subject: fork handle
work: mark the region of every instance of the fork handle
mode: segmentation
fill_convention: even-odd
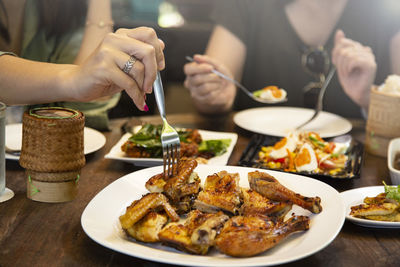
[[[163,87],[161,79],[160,73],[158,70],[156,79],[153,84],[155,97],[158,109],[161,117],[164,119],[166,118],[165,105],[165,100]]]

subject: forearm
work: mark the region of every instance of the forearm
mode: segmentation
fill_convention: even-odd
[[[217,60],[225,65],[231,72],[234,76],[235,79],[240,81],[242,77],[243,68],[245,63],[246,55],[246,47],[244,43],[237,37],[232,33],[225,28],[221,26],[217,25],[214,29],[211,36],[207,46],[205,54]]]
[[[113,32],[112,18],[111,9],[111,0],[88,0],[88,10],[87,14],[85,30],[83,40],[81,45],[80,50],[74,62],[75,64],[79,64],[85,60],[96,48],[101,42],[107,33]]]
[[[0,57],[0,101],[10,105],[38,104],[66,100],[75,101],[71,80],[71,75],[78,66],[73,65],[45,63],[32,61],[19,58],[14,56],[5,55]]]

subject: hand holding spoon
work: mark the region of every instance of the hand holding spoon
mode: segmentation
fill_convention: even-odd
[[[261,103],[274,104],[285,102],[287,101],[287,100],[286,96],[280,99],[269,99],[261,97],[262,94],[259,93],[260,90],[257,91],[253,93],[250,91],[240,83],[237,81],[214,69],[212,69],[212,72],[218,76],[233,83],[234,84],[244,92],[248,96],[254,100]],[[191,62],[195,62],[195,60],[191,57],[186,55],[186,59]]]

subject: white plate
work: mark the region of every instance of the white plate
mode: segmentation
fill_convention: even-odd
[[[237,113],[234,117],[235,124],[244,129],[254,132],[267,135],[282,137],[286,136],[289,132],[294,131],[295,127],[306,121],[312,117],[314,110],[310,109],[289,107],[263,107],[244,110]],[[321,112],[314,121],[305,126],[302,130],[307,131],[311,131],[319,133],[322,138],[325,138],[337,136],[347,133],[352,129],[351,123],[347,120],[337,115],[326,112]]]
[[[350,215],[351,207],[357,205],[362,204],[365,197],[374,197],[380,193],[384,192],[384,186],[371,186],[369,187],[364,187],[345,191],[340,194],[342,198],[346,208],[346,219],[347,219],[355,224],[362,226],[368,227],[379,228],[400,228],[400,222],[390,222],[369,220],[360,218],[357,218]]]
[[[138,166],[154,166],[163,164],[162,159],[156,158],[139,158],[127,157],[123,151],[121,150],[121,146],[128,140],[131,135],[130,133],[125,133],[121,138],[112,148],[105,158],[119,160],[127,162],[132,163]],[[237,133],[218,132],[202,130],[199,130],[200,135],[201,135],[203,140],[220,139],[231,139],[230,145],[225,153],[219,156],[212,158],[208,160],[208,165],[226,165],[228,161],[234,147],[237,141]]]
[[[106,139],[104,135],[100,132],[91,128],[85,127],[84,130],[84,153],[89,154],[94,152],[102,148],[106,144]],[[22,145],[22,123],[12,124],[6,125],[6,146],[11,149],[16,150],[20,150]],[[5,156],[6,159],[19,160],[19,156],[13,155],[6,153]]]
[[[320,214],[313,215],[308,211],[296,206],[290,211],[298,215],[306,215],[311,217],[310,230],[293,234],[273,248],[257,256],[245,258],[235,258],[223,255],[214,250],[205,256],[191,255],[160,244],[147,244],[128,240],[120,227],[119,216],[125,212],[126,208],[134,200],[140,199],[143,194],[147,193],[145,183],[151,176],[162,172],[162,166],[158,166],[131,173],[113,182],[97,194],[88,204],[81,217],[81,224],[87,235],[96,242],[108,248],[128,255],[153,261],[179,265],[206,266],[263,266],[280,264],[295,261],[313,254],[324,248],[333,241],[339,232],[345,220],[345,208],[338,192],[330,186],[317,180],[299,175],[270,171],[264,171],[273,175],[284,185],[293,190],[306,196],[320,196],[323,210]],[[257,169],[244,167],[200,165],[195,169],[204,183],[206,176],[222,170],[239,173],[241,178],[240,185],[248,188],[247,173]]]

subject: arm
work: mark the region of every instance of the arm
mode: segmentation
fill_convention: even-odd
[[[110,0],[88,0],[88,8],[86,20],[86,24],[83,38],[81,46],[78,54],[74,62],[75,64],[79,64],[83,62],[96,48],[107,34],[113,31],[113,24],[111,12],[111,5]]]
[[[163,42],[159,40],[153,29],[143,27],[129,30],[124,28],[114,33],[109,33],[91,55],[80,65],[54,64],[31,61],[8,55],[0,56],[0,100],[9,105],[22,104],[32,104],[63,101],[88,101],[113,94],[123,90],[127,92],[140,110],[145,110],[145,93],[151,93],[157,70],[164,68]],[[130,72],[126,74],[122,70],[130,55],[134,56],[137,60]]]
[[[395,35],[392,39],[390,45],[390,55],[392,67],[392,73],[395,74],[400,75],[400,31],[395,34]]]
[[[196,55],[194,58],[196,62],[185,64],[184,71],[186,75],[186,79],[184,85],[189,89],[196,108],[202,113],[213,114],[229,111],[233,104],[236,94],[236,87],[231,83],[217,76],[210,71],[214,68],[229,76],[240,80],[246,56],[246,48],[242,41],[225,28],[217,25],[213,31],[211,36],[204,56]]]
[[[369,104],[369,98],[371,86],[372,86],[375,79],[377,65],[375,61],[375,57],[370,47],[367,47],[357,42],[347,38],[341,30],[338,30],[335,35],[335,42],[332,54],[332,61],[337,68],[339,80],[346,94],[357,104],[362,108],[367,109]]]

